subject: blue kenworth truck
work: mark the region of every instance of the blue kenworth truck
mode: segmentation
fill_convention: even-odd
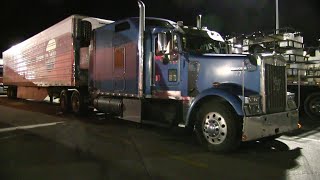
[[[83,113],[89,107],[118,118],[139,123],[156,124],[183,127],[197,136],[200,143],[210,151],[228,152],[237,149],[242,141],[250,141],[268,137],[273,138],[298,128],[298,111],[294,101],[294,93],[287,92],[286,75],[286,63],[282,56],[275,54],[256,54],[244,55],[228,54],[226,43],[219,33],[202,27],[199,19],[197,27],[184,26],[182,22],[174,22],[166,19],[145,17],[145,7],[143,1],[138,1],[139,9],[139,17],[133,17],[108,23],[97,28],[90,28],[90,22],[75,15],[75,23],[73,39],[74,51],[74,64],[75,78],[86,81],[75,86],[49,89],[51,95],[59,94],[60,98],[61,110],[70,110],[76,113]],[[87,69],[79,67],[79,62],[85,58],[89,64]]]

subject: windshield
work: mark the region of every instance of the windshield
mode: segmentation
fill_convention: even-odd
[[[192,53],[204,54],[208,53],[221,54],[226,54],[226,43],[221,41],[215,40],[211,37],[209,36],[208,31],[192,29],[183,29],[185,33],[182,38],[183,51],[184,51]]]

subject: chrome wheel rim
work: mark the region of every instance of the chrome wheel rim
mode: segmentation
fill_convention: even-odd
[[[205,115],[203,123],[203,134],[207,141],[211,144],[220,144],[225,140],[227,133],[227,125],[225,119],[219,113],[215,112],[210,112]]]

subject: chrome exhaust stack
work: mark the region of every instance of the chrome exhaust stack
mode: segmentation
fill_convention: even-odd
[[[202,26],[201,22],[202,16],[200,13],[197,17],[197,28],[200,29],[202,28]]]
[[[145,22],[145,6],[143,2],[139,0],[138,2],[139,8],[139,30],[138,49],[139,63],[138,72],[138,96],[141,98],[143,95],[143,77],[144,71],[143,73],[144,55],[144,51],[143,53],[144,45],[144,40]]]

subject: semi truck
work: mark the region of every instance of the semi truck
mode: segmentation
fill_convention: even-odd
[[[303,69],[304,75],[304,79],[305,83],[301,86],[301,90],[305,90],[306,91],[301,91],[301,98],[302,96],[301,104],[303,104],[304,109],[305,113],[309,116],[311,120],[315,121],[319,121],[320,119],[320,46],[318,47],[305,47],[304,49],[304,53],[306,62],[304,67]]]
[[[3,59],[0,59],[0,94],[6,94],[6,92],[7,86],[4,86],[3,81]]]
[[[316,121],[320,121],[320,70],[319,68],[320,56],[318,48],[306,48],[304,42],[304,38],[301,32],[299,32],[292,28],[282,28],[274,31],[256,32],[250,34],[231,37],[227,40],[229,43],[231,52],[239,54],[239,53],[246,54],[256,51],[265,52],[276,52],[282,55],[285,59],[287,63],[287,78],[288,90],[296,94],[295,100],[299,108],[300,112],[304,112],[308,116],[310,120]]]
[[[211,151],[228,152],[237,149],[242,142],[266,138],[274,138],[284,133],[298,129],[298,111],[294,101],[294,93],[287,92],[286,77],[286,64],[284,58],[277,54],[257,54],[243,55],[227,54],[225,41],[219,33],[201,26],[201,18],[198,18],[197,27],[185,26],[182,21],[175,22],[170,20],[152,17],[145,17],[145,6],[142,1],[138,1],[139,11],[139,17],[132,17],[116,21],[112,21],[74,15],[17,45],[3,52],[4,64],[4,82],[9,86],[8,93],[9,97],[41,99],[47,96],[60,98],[60,106],[63,111],[71,111],[77,114],[84,113],[91,109],[125,120],[141,123],[184,127],[187,131],[195,134],[202,146]]]

